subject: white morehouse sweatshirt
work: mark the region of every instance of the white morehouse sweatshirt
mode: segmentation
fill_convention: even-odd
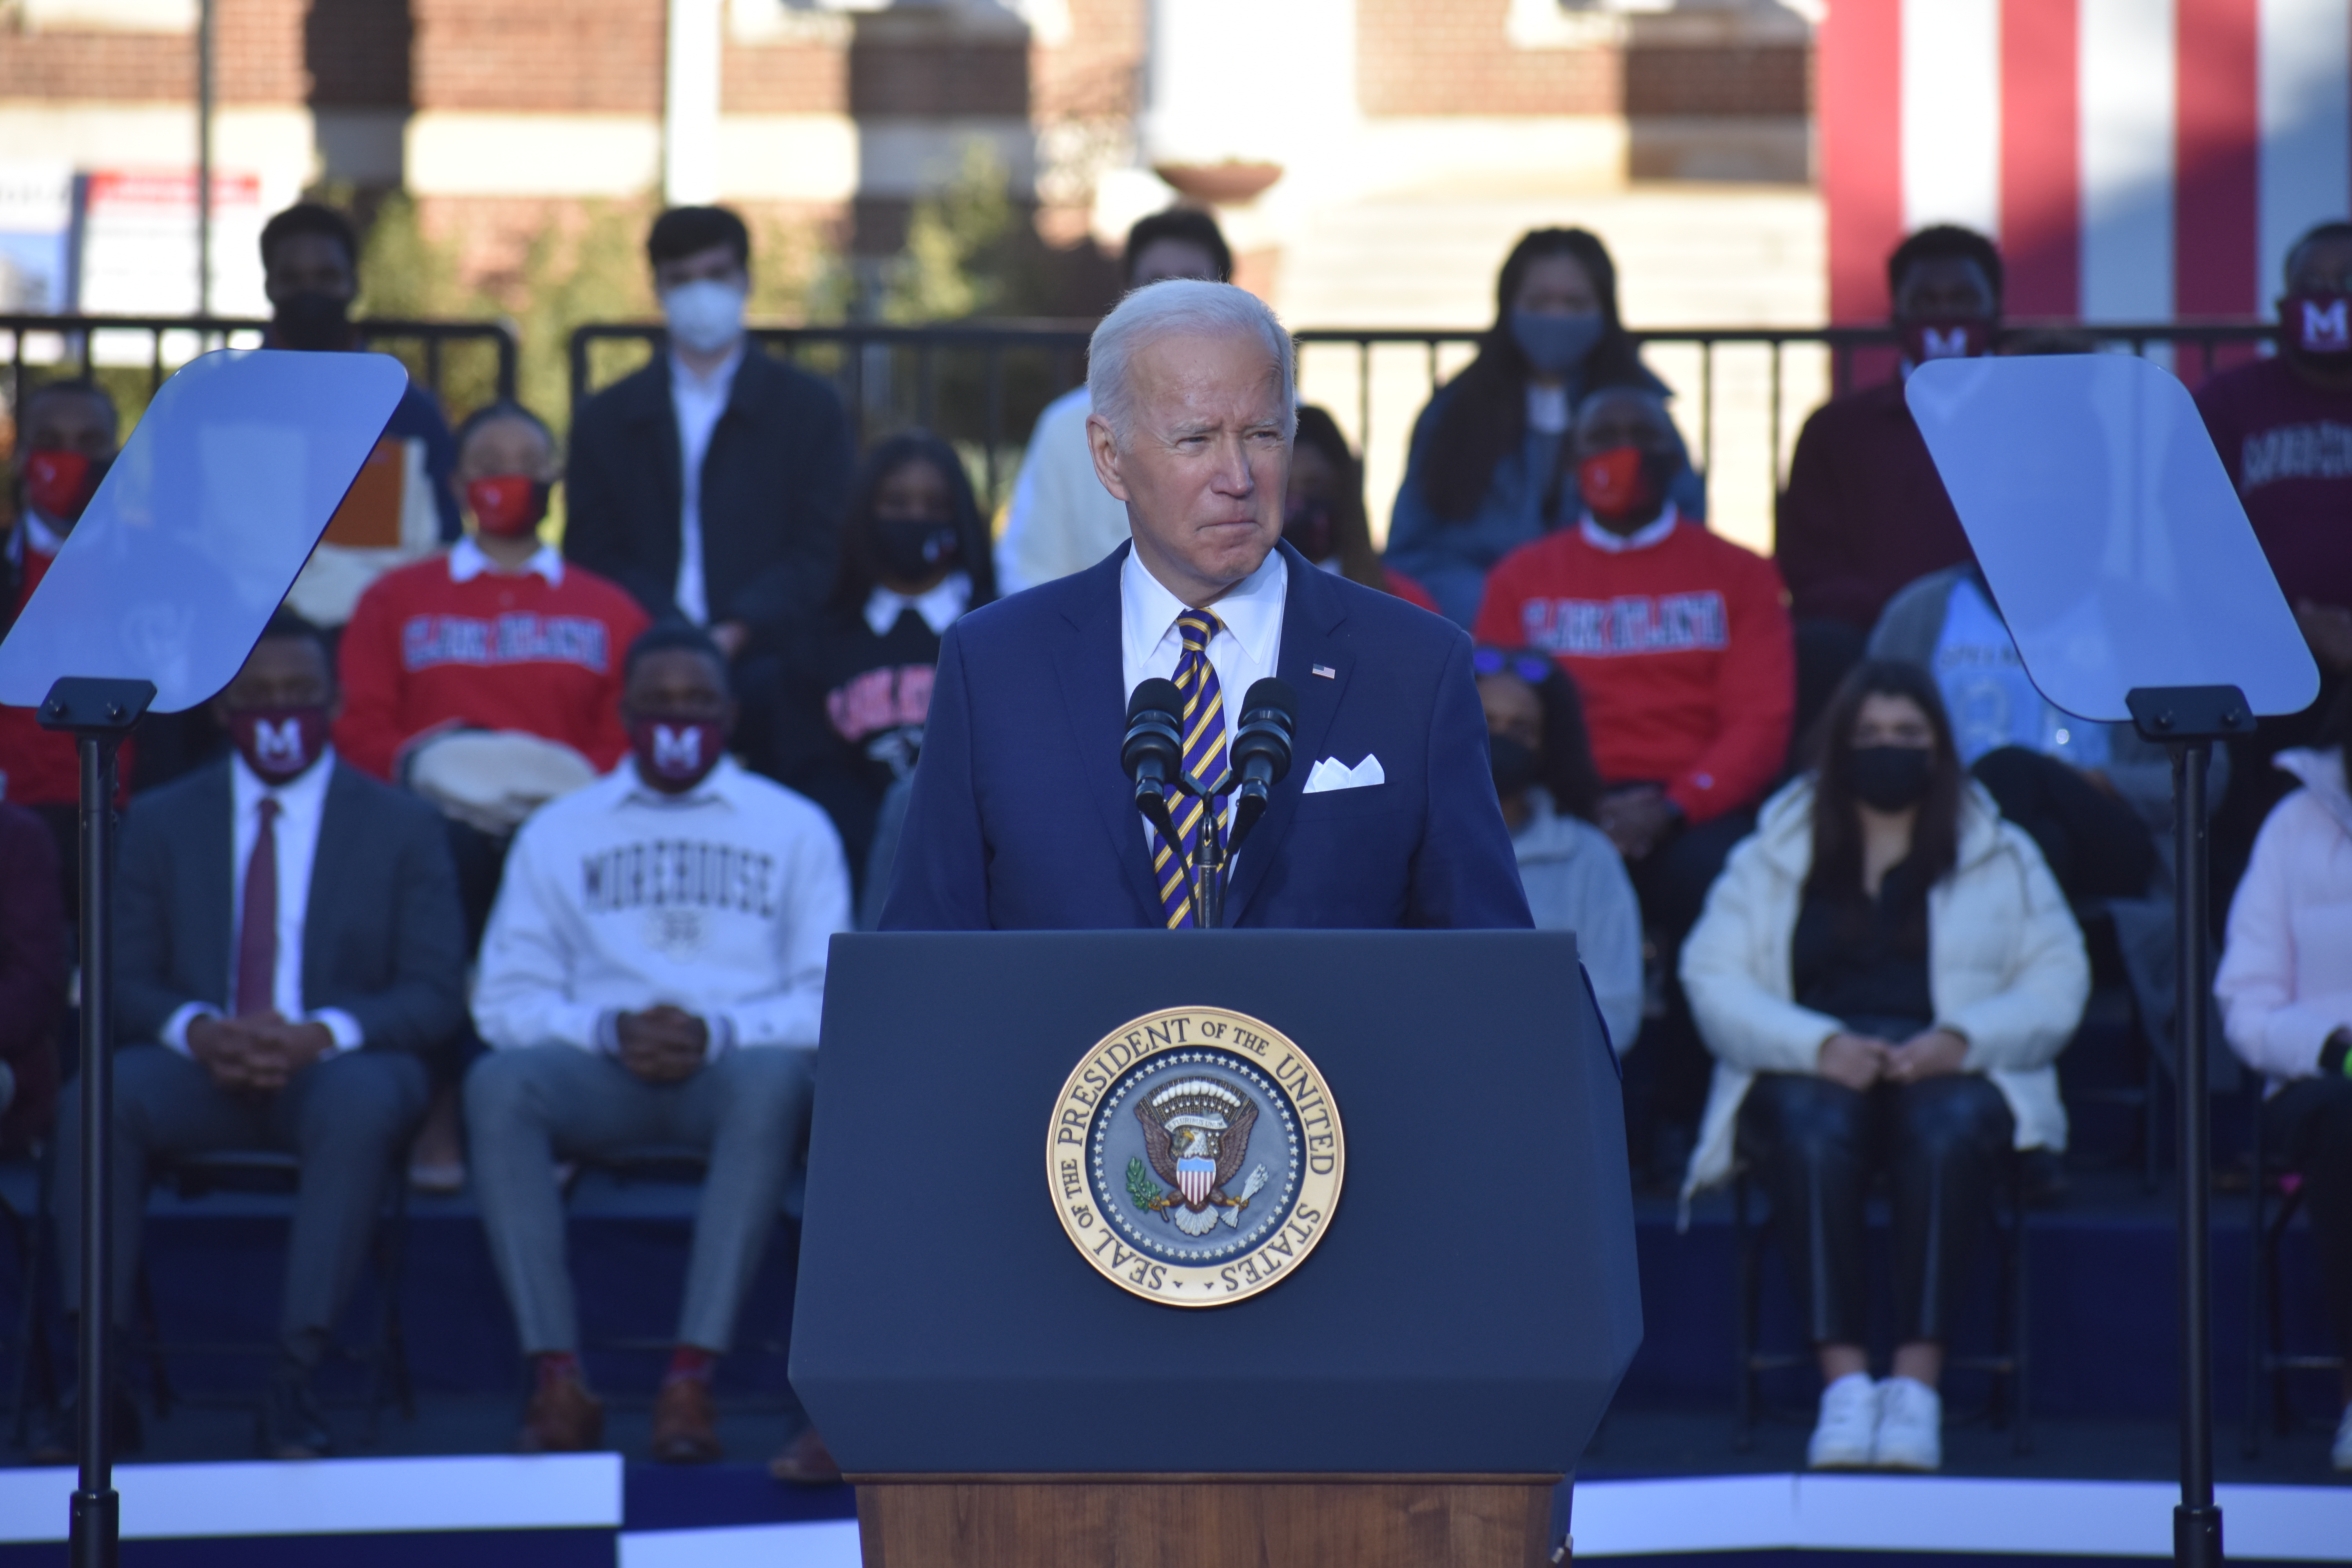
[[[817,1045],[829,937],[849,928],[849,885],[840,840],[825,814],[811,801],[725,760],[691,792],[669,796],[643,784],[632,757],[591,785],[544,805],[517,832],[483,942],[473,999],[475,1024],[487,1045],[502,1049],[560,1044],[598,1052],[616,1049],[616,1015],[667,1002],[705,1019],[712,1029],[710,1049]]]

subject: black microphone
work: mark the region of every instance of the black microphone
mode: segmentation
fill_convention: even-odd
[[[1297,695],[1294,688],[1279,678],[1268,677],[1255,682],[1248,690],[1241,710],[1241,721],[1231,746],[1231,759],[1240,779],[1228,851],[1237,847],[1268,806],[1271,787],[1284,780],[1291,765],[1297,711]]]
[[[1158,828],[1172,847],[1177,838],[1166,795],[1182,776],[1182,695],[1172,680],[1156,678],[1139,682],[1130,698],[1120,757],[1123,769],[1134,782],[1136,806]]]

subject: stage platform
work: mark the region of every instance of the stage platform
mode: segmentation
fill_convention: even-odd
[[[429,1561],[440,1568],[855,1568],[860,1560],[853,1500],[845,1488],[803,1491],[778,1487],[753,1465],[663,1471],[600,1456],[334,1459],[298,1465],[244,1463],[131,1465],[121,1469],[127,1568],[288,1568],[331,1560],[340,1568],[376,1568]],[[1762,1474],[1580,1479],[1573,1501],[1577,1559],[1660,1564],[2038,1564],[2168,1560],[2173,1489],[2161,1481]],[[2352,1558],[2352,1488],[2223,1485],[2220,1494],[2233,1563],[2336,1563]],[[0,1471],[0,1568],[49,1568],[59,1562],[69,1470]]]
[[[2174,1224],[2169,1193],[2147,1194],[2128,1172],[2076,1173],[2063,1204],[2031,1215],[2032,1404],[2037,1416],[2097,1420],[2167,1418],[2175,1400]],[[1645,1339],[1616,1401],[1619,1410],[1727,1410],[1731,1408],[1734,1231],[1727,1195],[1702,1198],[1688,1231],[1677,1231],[1673,1201],[1659,1194],[1635,1200]],[[225,1192],[188,1203],[159,1192],[151,1205],[147,1258],[157,1320],[167,1341],[269,1342],[282,1273],[286,1201]],[[471,1200],[465,1197],[413,1199],[403,1296],[412,1374],[422,1390],[499,1394],[519,1387],[516,1341]],[[594,1340],[660,1340],[675,1325],[695,1189],[659,1183],[617,1187],[592,1175],[572,1202],[572,1255],[585,1335]],[[722,1388],[788,1398],[780,1348],[789,1333],[794,1229],[785,1225],[765,1260],[742,1320],[743,1350],[723,1366]],[[2242,1400],[2247,1299],[2246,1205],[2241,1194],[2215,1195],[2215,1375],[2219,1409],[2232,1417]],[[2285,1238],[2285,1291],[2289,1343],[2316,1349],[2326,1342],[2308,1235],[2299,1225]],[[655,1356],[590,1351],[593,1379],[618,1392],[647,1391],[661,1364]],[[1767,1259],[1761,1343],[1786,1348],[1796,1342],[1793,1305],[1774,1258]],[[194,1391],[249,1386],[258,1363],[205,1359],[173,1365],[174,1382]],[[1994,1300],[1988,1267],[1955,1342],[1962,1349],[1990,1342]],[[0,1334],[12,1330],[23,1284],[14,1249],[0,1244]],[[26,1213],[35,1198],[29,1166],[0,1166],[0,1195]],[[1773,1381],[1767,1393],[1783,1405],[1809,1404],[1815,1389],[1809,1373]],[[2315,1419],[2333,1411],[2325,1378],[2303,1377],[2296,1387],[2304,1414]],[[363,1333],[373,1319],[373,1280],[362,1279],[345,1338]],[[1951,1392],[1957,1408],[1980,1402],[1963,1378]]]
[[[2035,1448],[2024,1457],[1970,1413],[1981,1394],[1956,1379],[1945,1476],[1922,1479],[1799,1476],[1812,1380],[1793,1373],[1768,1390],[1782,1417],[1766,1420],[1745,1453],[1731,1445],[1731,1222],[1727,1201],[1705,1202],[1685,1233],[1664,1198],[1638,1202],[1646,1341],[1585,1466],[1575,1500],[1580,1558],[1699,1563],[2144,1560],[2167,1554],[2174,1471],[2171,1208],[2128,1177],[2075,1173],[2067,1205],[2032,1216]],[[749,1349],[722,1368],[722,1432],[732,1462],[692,1471],[646,1465],[646,1402],[660,1360],[642,1352],[591,1353],[593,1381],[614,1403],[609,1456],[507,1458],[520,1394],[514,1342],[470,1203],[461,1198],[415,1202],[403,1302],[420,1409],[414,1422],[383,1411],[371,1446],[364,1412],[346,1403],[330,1412],[342,1458],[293,1467],[248,1463],[255,1361],[184,1358],[169,1369],[185,1402],[147,1425],[146,1448],[122,1469],[131,1565],[288,1564],[322,1561],[330,1535],[337,1568],[433,1561],[436,1568],[485,1564],[827,1568],[857,1561],[853,1499],[845,1489],[809,1491],[776,1486],[761,1466],[798,1425],[774,1347],[789,1330],[790,1229],[765,1264],[744,1322]],[[2248,1462],[2238,1451],[2245,1256],[2242,1200],[2217,1201],[2217,1452],[2233,1561],[2352,1561],[2352,1491],[2326,1468],[2326,1380],[2302,1380],[2303,1427]],[[167,1338],[267,1340],[275,1311],[283,1202],[218,1194],[192,1204],[159,1194],[149,1228],[152,1294]],[[676,1310],[692,1194],[683,1187],[589,1184],[574,1201],[573,1257],[591,1337],[660,1336]],[[65,1472],[0,1471],[0,1568],[61,1562]],[[2294,1336],[2319,1342],[2312,1261],[2298,1232],[2287,1256]],[[1790,1339],[1787,1294],[1768,1276],[1765,1339]],[[14,1257],[0,1247],[0,1306],[12,1324],[22,1285]],[[28,1207],[29,1172],[0,1171],[0,1193]],[[1964,1335],[1987,1332],[1990,1291]]]

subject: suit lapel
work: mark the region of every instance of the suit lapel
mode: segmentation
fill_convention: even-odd
[[[1296,816],[1307,773],[1325,753],[1324,745],[1351,676],[1352,658],[1333,636],[1347,616],[1344,601],[1327,575],[1286,542],[1276,546],[1285,552],[1288,577],[1276,673],[1298,694],[1298,712],[1291,769],[1271,793],[1268,809],[1244,844],[1227,896],[1226,924],[1238,925],[1279,850]],[[1314,674],[1317,666],[1333,672],[1328,676]]]
[[[1125,719],[1120,575],[1129,545],[1126,545],[1087,573],[1091,579],[1075,607],[1066,612],[1072,641],[1056,663],[1079,768],[1078,785],[1092,800],[1131,892],[1156,924],[1160,905],[1154,890],[1140,817],[1135,808],[1132,786],[1118,762]]]
[[[314,1005],[310,999],[330,994],[330,978],[321,969],[333,951],[332,943],[323,937],[324,926],[334,915],[334,889],[353,887],[356,881],[344,873],[348,837],[337,830],[343,817],[360,806],[352,798],[358,787],[343,763],[337,762],[330,777],[320,814],[305,903],[301,979],[305,1006]]]
[[[657,476],[664,488],[665,515],[675,528],[683,501],[683,463],[671,387],[671,368],[666,352],[656,361],[654,376],[647,378],[643,395],[631,412],[630,422],[644,426],[656,460]]]

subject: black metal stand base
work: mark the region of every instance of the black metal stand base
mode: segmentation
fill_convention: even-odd
[[[98,1491],[78,1490],[72,1494],[68,1562],[71,1568],[110,1568],[116,1559],[119,1532],[119,1493],[110,1489]]]
[[[2218,1568],[2223,1560],[2221,1509],[2217,1506],[2191,1507],[2184,1504],[2176,1506],[2174,1517],[2175,1562],[2186,1568]]]

